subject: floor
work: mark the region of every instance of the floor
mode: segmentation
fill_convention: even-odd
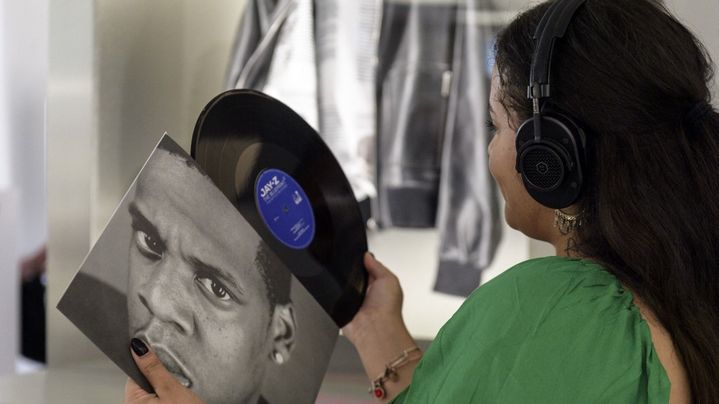
[[[27,373],[19,375],[0,377],[0,404],[76,404],[119,403],[122,397],[126,376],[109,361],[101,361],[48,370],[33,368]],[[321,404],[363,404],[376,403],[368,393],[368,380],[364,373],[358,356],[353,347],[344,337],[340,337],[334,351],[316,403]],[[418,343],[423,350],[429,345],[428,341],[422,340]]]

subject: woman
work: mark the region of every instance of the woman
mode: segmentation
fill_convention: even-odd
[[[421,360],[401,317],[402,294],[396,277],[368,254],[365,259],[371,282],[363,307],[343,332],[355,345],[378,394],[401,403],[523,402],[674,403],[719,403],[719,205],[714,198],[719,186],[719,115],[710,105],[711,62],[696,38],[653,0],[588,0],[578,8],[552,55],[551,110],[571,117],[586,132],[586,152],[583,182],[578,199],[562,209],[552,209],[534,200],[517,171],[517,129],[533,116],[532,101],[527,99],[527,87],[535,46],[532,35],[551,3],[543,3],[518,16],[498,37],[490,100],[491,123],[496,132],[489,147],[490,167],[506,202],[505,216],[509,225],[531,237],[553,243],[557,255],[520,263],[477,290],[442,329]],[[150,356],[136,359],[155,386],[171,386],[158,389],[159,398],[187,393],[162,372]],[[127,402],[139,402],[140,390],[130,385]]]

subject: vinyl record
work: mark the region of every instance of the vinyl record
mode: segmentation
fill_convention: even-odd
[[[365,228],[358,205],[348,181],[335,157],[316,132],[299,115],[282,103],[264,94],[251,90],[230,90],[219,95],[209,102],[198,118],[193,135],[191,155],[270,247],[341,328],[350,321],[361,305],[366,290],[367,274],[363,264],[363,255],[367,248]]]

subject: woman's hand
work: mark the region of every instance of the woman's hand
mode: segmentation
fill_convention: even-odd
[[[125,393],[124,404],[140,404],[151,403],[160,404],[164,403],[189,404],[202,404],[202,400],[191,391],[177,382],[160,361],[156,355],[139,339],[132,339],[132,355],[139,369],[148,380],[155,390],[155,394],[150,394],[137,385],[132,379],[128,379],[125,388]]]
[[[360,309],[351,322],[343,328],[343,334],[355,345],[361,344],[363,338],[372,336],[367,334],[379,323],[386,324],[403,323],[402,316],[403,293],[397,277],[388,269],[373,257],[372,253],[365,253],[364,264],[369,274],[366,296]]]
[[[403,294],[397,277],[369,253],[365,253],[364,263],[369,275],[369,281],[366,296],[360,309],[351,322],[342,329],[343,333],[357,349],[368,377],[371,381],[384,371],[386,365],[405,350],[414,347],[416,343],[407,330],[402,317]],[[398,370],[399,379],[386,383],[387,398],[392,398],[409,384],[416,361],[403,367]]]

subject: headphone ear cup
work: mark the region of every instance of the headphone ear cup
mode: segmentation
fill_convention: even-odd
[[[579,127],[568,118],[557,114],[543,114],[541,118],[541,138],[536,141],[534,131],[534,118],[530,119],[524,122],[517,131],[516,144],[517,152],[516,169],[521,175],[525,187],[530,195],[542,205],[555,209],[567,207],[578,199],[582,189],[582,162],[579,157],[583,155],[583,142],[584,136]],[[576,141],[580,138],[581,144]]]
[[[534,125],[533,120],[529,120],[522,126],[518,132],[517,141],[517,171],[521,174],[526,186],[530,189],[545,192],[549,192],[558,188],[562,183],[565,176],[566,167],[565,166],[566,156],[562,156],[562,151],[557,148],[553,143],[544,138],[538,142],[534,141]]]

